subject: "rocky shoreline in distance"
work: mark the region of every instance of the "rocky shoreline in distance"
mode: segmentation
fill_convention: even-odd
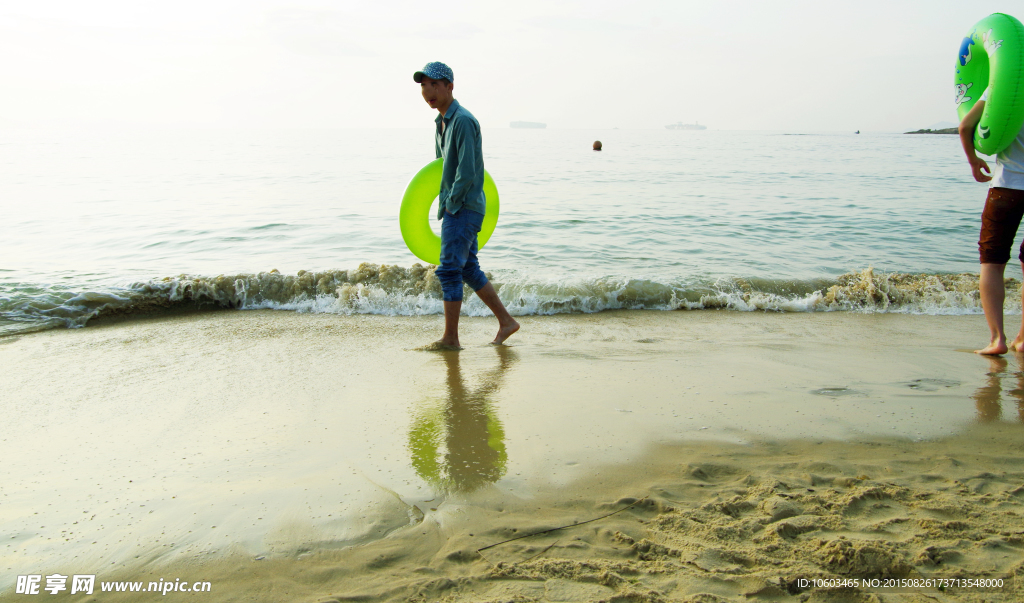
[[[915,131],[909,132],[905,132],[905,134],[958,134],[958,127],[950,127],[952,128],[933,129],[922,129]]]

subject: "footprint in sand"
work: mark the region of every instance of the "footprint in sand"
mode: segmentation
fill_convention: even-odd
[[[922,391],[937,391],[941,388],[949,388],[961,385],[961,383],[957,381],[941,379],[934,379],[925,378],[921,379],[917,379],[904,383],[905,386],[911,389]]]
[[[849,396],[863,396],[868,395],[864,392],[845,387],[826,387],[810,391],[812,394],[835,398]]]

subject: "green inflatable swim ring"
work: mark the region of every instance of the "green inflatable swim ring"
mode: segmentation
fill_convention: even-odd
[[[441,241],[439,236],[433,232],[430,226],[430,207],[439,192],[441,183],[443,160],[439,158],[424,166],[411,180],[404,194],[400,210],[400,225],[402,236],[410,251],[420,259],[435,266],[440,264]],[[499,215],[499,198],[495,183],[485,169],[483,188],[486,200],[485,215],[481,230],[478,234],[478,248],[482,248],[494,232]]]
[[[977,151],[993,156],[1008,147],[1019,133],[1024,123],[1024,25],[1013,16],[995,12],[977,23],[962,41],[956,65],[955,82],[955,101],[960,121],[988,88],[988,95],[984,111],[974,134],[974,143]]]

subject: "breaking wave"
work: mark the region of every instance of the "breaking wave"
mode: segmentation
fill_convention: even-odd
[[[405,315],[442,314],[441,287],[432,267],[415,264],[409,267],[363,263],[356,269],[282,274],[277,271],[214,277],[181,275],[100,291],[78,292],[0,285],[0,335],[60,327],[83,327],[92,319],[107,317],[137,317],[172,311],[198,311],[221,308],[240,309],[272,309],[323,313]],[[968,314],[981,312],[977,274],[914,274],[877,272],[870,268],[833,279],[797,280],[758,278],[707,279],[694,278],[662,279],[608,277],[540,280],[517,274],[488,275],[513,315],[544,315],[564,313],[590,313],[616,309],[772,311],[781,312],[847,311],[928,314]],[[476,297],[467,295],[463,311],[470,315],[486,315],[488,310]],[[1020,311],[1020,295],[1007,294],[1007,311]],[[1020,282],[1007,280],[1008,292],[1019,290]]]

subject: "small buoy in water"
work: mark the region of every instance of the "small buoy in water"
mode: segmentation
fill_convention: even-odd
[[[593,150],[596,151],[601,151],[602,149],[602,145],[601,141],[598,140],[593,143]]]

